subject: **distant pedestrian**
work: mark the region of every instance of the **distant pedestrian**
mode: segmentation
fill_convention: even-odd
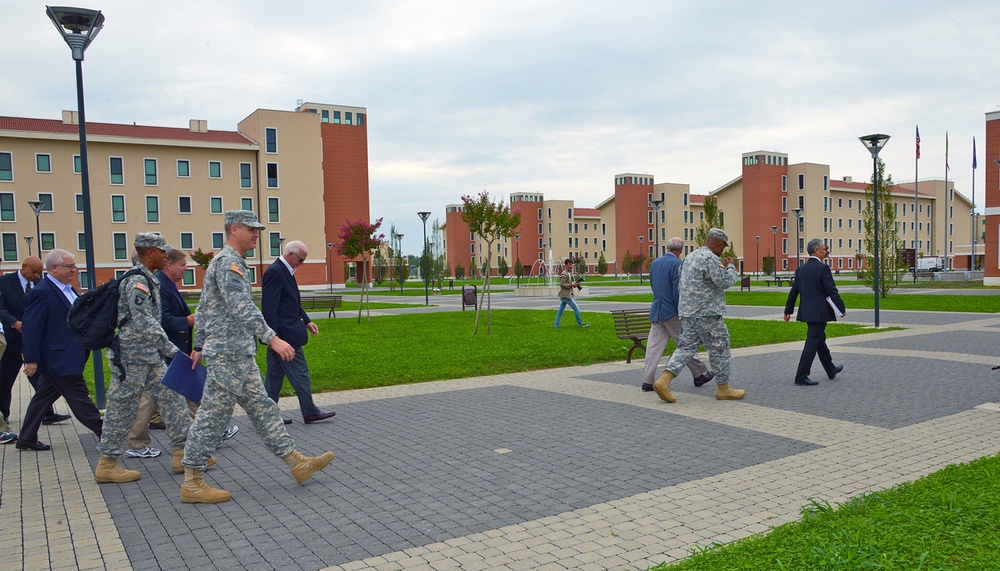
[[[574,300],[575,292],[579,285],[579,281],[573,281],[573,261],[568,258],[565,261],[564,269],[560,275],[560,289],[558,295],[560,301],[560,305],[555,320],[554,327],[559,328],[562,315],[567,306],[571,307],[574,313],[578,325],[585,328],[589,327],[589,324],[584,324],[582,320],[579,308]]]
[[[830,269],[823,261],[828,255],[829,247],[820,239],[816,238],[808,241],[807,250],[810,257],[805,264],[797,268],[784,311],[784,319],[787,323],[795,306],[797,296],[801,296],[797,318],[798,321],[807,323],[807,336],[794,379],[794,385],[811,386],[819,384],[809,377],[814,360],[817,355],[830,381],[843,370],[843,365],[834,365],[826,339],[825,329],[828,322],[837,320],[837,316],[831,304],[835,304],[842,315],[846,312],[844,304],[840,297]]]
[[[717,385],[716,400],[734,400],[743,398],[745,390],[730,388],[730,340],[729,333],[723,318],[726,309],[725,290],[737,281],[739,276],[731,258],[719,259],[728,245],[728,235],[720,228],[711,228],[708,233],[705,245],[697,249],[685,258],[681,271],[679,305],[678,312],[681,322],[681,333],[677,348],[666,365],[663,375],[654,384],[654,389],[662,400],[672,403],[677,401],[668,388],[671,382],[702,345],[706,348]]]
[[[237,404],[241,406],[269,450],[285,461],[297,481],[302,485],[317,471],[329,464],[335,455],[329,451],[317,457],[305,457],[296,450],[295,443],[284,426],[277,404],[267,396],[255,358],[257,342],[265,344],[287,362],[296,357],[294,348],[275,334],[267,325],[260,311],[253,303],[249,269],[244,258],[245,253],[256,248],[262,226],[253,211],[235,210],[225,212],[226,245],[212,260],[205,274],[201,299],[197,308],[193,360],[198,363],[203,353],[208,369],[203,398],[190,432],[184,455],[185,479],[180,491],[183,503],[215,503],[228,501],[232,495],[227,491],[215,488],[205,483],[203,474]]]

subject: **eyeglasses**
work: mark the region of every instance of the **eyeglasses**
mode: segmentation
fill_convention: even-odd
[[[300,263],[304,263],[305,259],[305,258],[300,256],[297,254],[293,252],[293,254]]]
[[[57,264],[52,267],[61,267],[66,268],[72,271],[77,270],[77,266],[75,264],[71,265],[59,264]]]

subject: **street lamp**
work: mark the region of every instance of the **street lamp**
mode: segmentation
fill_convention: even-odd
[[[637,258],[638,258],[638,262],[640,273],[640,285],[644,284],[643,283],[643,278],[642,259],[643,255],[642,246],[644,240],[644,236],[640,235],[638,238],[639,244],[640,246]]]
[[[332,293],[332,253],[333,243],[327,243],[327,266],[328,288],[329,293]]]
[[[38,200],[28,200],[27,202],[32,209],[36,217],[36,240],[38,244],[39,250],[40,255],[41,253],[42,243],[40,239],[40,232],[39,217],[45,202]]]
[[[879,218],[878,154],[891,136],[883,134],[873,134],[858,138],[870,152],[873,160],[873,193],[874,233],[874,250],[873,254],[874,266],[874,327],[879,327],[880,265],[879,235],[880,231]]]
[[[757,267],[757,271],[756,271],[758,280],[760,277],[760,269],[759,246],[759,242],[760,236],[756,234],[755,239],[755,255]]]
[[[279,235],[278,239],[279,243],[279,257],[283,255],[284,254],[283,249],[283,245],[286,240],[286,238]]]
[[[421,219],[423,223],[423,251],[422,256],[424,260],[422,267],[422,271],[424,272],[425,290],[425,306],[429,306],[429,292],[428,271],[427,267],[428,263],[427,258],[426,222],[431,213],[432,212],[418,212],[418,215]]]
[[[658,226],[659,217],[658,212],[665,200],[657,200],[650,198],[648,203],[654,210],[655,245],[656,258],[660,256],[659,236],[660,237]]]
[[[29,251],[28,255],[31,256],[32,255],[31,246],[31,242],[33,238],[32,236],[24,236],[24,238],[27,243],[29,250]]]
[[[403,296],[403,287],[405,280],[405,276],[403,276],[403,266],[402,243],[403,233],[397,233],[396,236],[398,241],[397,243],[398,247],[399,269],[400,295]]]
[[[519,254],[519,242],[520,234],[516,232],[515,236],[516,250],[516,261],[515,268],[521,268],[521,270],[515,272],[517,275],[517,287],[519,287],[520,274],[523,273],[523,266],[520,265]]]
[[[72,58],[75,62],[81,168],[81,176],[88,290],[96,283],[89,178],[82,64],[85,50],[96,37],[103,26],[105,19],[99,10],[91,10],[82,8],[46,6],[46,12],[55,27],[71,49]],[[93,360],[96,403],[98,408],[105,408],[105,393],[103,369],[103,362],[99,351],[94,351]],[[40,253],[42,245],[39,238],[38,244]],[[36,210],[36,229],[38,212]]]
[[[801,218],[802,208],[796,207],[793,211],[796,217],[796,245],[795,243],[796,251],[796,269],[800,268],[800,239],[799,234],[801,222],[800,223]]]
[[[975,208],[971,208],[970,213],[971,225],[972,229],[971,236],[971,240],[972,254],[970,264],[970,271],[975,271],[976,251],[976,237],[977,233]]]
[[[773,237],[773,243],[772,266],[772,276],[776,276],[777,268],[776,259],[776,252],[777,254],[776,245],[776,233],[779,226],[776,225],[771,226]]]

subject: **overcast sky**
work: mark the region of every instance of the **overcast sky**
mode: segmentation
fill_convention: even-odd
[[[966,195],[972,194],[972,137],[977,139],[979,160],[975,186],[978,205],[984,197],[984,113],[999,110],[1000,3],[980,0],[795,2],[540,0],[499,2],[442,0],[340,2],[231,0],[174,1],[96,0],[70,4],[104,11],[107,23],[87,52],[84,67],[88,121],[187,127],[189,118],[207,119],[210,129],[235,130],[238,122],[258,108],[293,110],[298,100],[368,108],[371,213],[407,235],[403,250],[418,253],[421,224],[415,212],[428,209],[443,222],[445,205],[482,190],[506,200],[511,192],[543,192],[547,198],[576,200],[576,207],[593,207],[613,194],[614,175],[627,172],[653,174],[657,182],[689,183],[693,193],[706,194],[741,174],[741,153],[758,149],[788,153],[789,161],[830,164],[832,177],[870,178],[871,158],[856,137],[878,131],[893,136],[881,155],[896,182],[914,180],[914,128],[919,124],[922,141],[919,179],[945,177],[945,131],[950,132],[950,179]],[[62,109],[76,109],[73,61],[45,13],[43,1],[0,0],[5,30],[0,39],[4,62],[0,92],[0,115],[57,119]]]

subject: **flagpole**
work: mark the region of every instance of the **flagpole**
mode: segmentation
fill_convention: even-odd
[[[972,229],[971,234],[971,248],[972,254],[970,262],[970,272],[975,271],[976,251],[976,238],[977,230],[975,222],[975,209],[976,205],[975,198],[975,183],[977,163],[976,152],[976,146],[975,137],[973,137],[973,151],[972,174],[972,211],[970,216]]]
[[[948,133],[946,130],[946,158],[945,187],[945,210],[946,218],[944,228],[944,250],[946,261],[946,269],[952,269],[951,259],[949,255],[949,246],[950,242],[949,238],[950,208],[950,192],[948,186],[948,175],[950,168],[948,162]]]
[[[914,214],[914,227],[913,231],[914,235],[913,246],[914,246],[913,275],[913,280],[915,284],[917,280],[916,274],[918,265],[917,252],[920,239],[918,210],[919,196],[919,182],[918,169],[920,154],[920,145],[919,126],[916,126],[916,141],[915,164],[915,199],[913,212]]]

